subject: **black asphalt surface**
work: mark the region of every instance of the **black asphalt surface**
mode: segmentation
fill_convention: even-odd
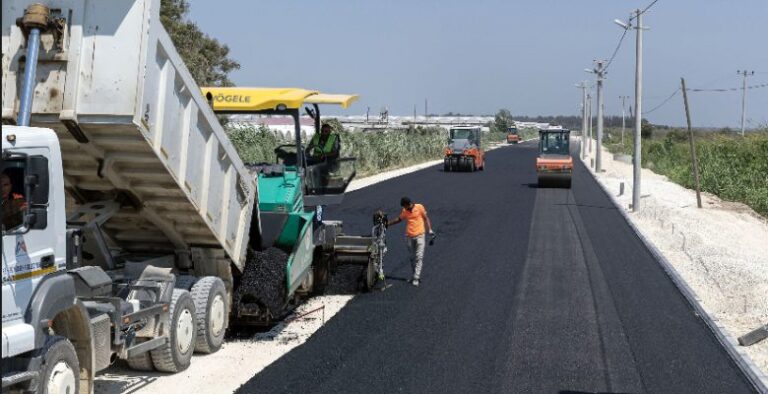
[[[534,168],[536,149],[531,143],[490,151],[487,171],[472,173],[445,173],[436,166],[348,194],[341,208],[328,209],[325,217],[344,220],[346,233],[369,233],[372,212],[379,207],[396,216],[400,197],[406,195],[425,205],[439,235],[435,245],[426,249],[422,284],[417,289],[405,282],[411,275],[403,238],[403,224],[391,228],[385,269],[393,286],[385,291],[359,295],[304,344],[287,354],[243,385],[239,392],[388,393],[578,393],[582,392],[621,393],[752,393],[751,386],[714,337],[584,167],[577,160],[572,189],[537,189]]]

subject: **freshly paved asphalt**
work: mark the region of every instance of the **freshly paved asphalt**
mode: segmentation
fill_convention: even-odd
[[[537,151],[531,143],[490,151],[487,171],[472,173],[444,173],[437,166],[350,193],[341,208],[327,210],[326,217],[344,220],[346,233],[369,233],[371,212],[380,207],[396,216],[400,197],[406,195],[425,205],[439,236],[434,246],[427,247],[422,285],[416,289],[405,282],[412,275],[405,251],[402,224],[390,229],[386,270],[393,286],[385,291],[359,295],[304,344],[284,356],[242,386],[240,392],[390,393],[395,392],[422,393],[528,392],[557,393],[599,392],[730,393],[752,392],[751,386],[584,167],[578,161],[571,189],[537,189],[533,165]]]

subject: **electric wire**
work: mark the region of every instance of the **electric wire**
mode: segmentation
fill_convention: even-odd
[[[612,63],[616,56],[626,36],[628,29],[624,29],[624,30],[618,42],[616,47],[613,52],[613,53],[610,58],[607,62],[603,70],[606,71]]]
[[[689,92],[729,92],[743,90],[742,86],[735,88],[726,88],[710,89],[690,88],[686,90]],[[665,105],[673,98],[679,93],[681,92],[681,88],[678,88],[664,100],[659,104],[653,108],[647,111],[643,111],[643,115],[647,115],[659,109]],[[768,83],[747,86],[747,90],[758,89],[768,87]]]
[[[659,1],[657,0],[655,0],[650,3],[650,4],[640,11],[640,14],[644,14],[645,13]],[[634,15],[629,18],[629,20],[630,22],[636,19],[637,15]]]
[[[651,113],[657,110],[666,104],[681,91],[681,88],[678,88],[670,95],[663,101],[655,107],[650,110],[647,111],[643,111],[643,115],[646,115]]]

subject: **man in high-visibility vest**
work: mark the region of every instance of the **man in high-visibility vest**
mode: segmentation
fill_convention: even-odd
[[[0,175],[0,185],[2,189],[2,224],[5,230],[10,230],[23,224],[23,217],[26,206],[26,201],[22,195],[12,192],[13,186],[11,179],[5,172]]]
[[[306,149],[306,153],[308,157],[308,164],[314,164],[329,161],[334,161],[339,157],[340,149],[340,139],[337,133],[332,133],[331,125],[325,123],[321,128],[321,132],[314,135],[310,141]]]

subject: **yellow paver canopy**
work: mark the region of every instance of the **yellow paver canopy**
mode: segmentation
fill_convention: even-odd
[[[296,88],[259,88],[237,87],[203,87],[202,91],[205,97],[211,101],[215,112],[226,112],[241,113],[290,109],[299,109],[304,103],[321,104],[332,104],[339,105],[343,108],[348,108],[351,103],[358,99],[359,95],[335,94],[325,94],[318,91]]]
[[[332,94],[318,93],[320,94],[313,95],[304,100],[308,103],[323,104],[335,104],[340,106],[345,109],[349,107],[352,102],[356,101],[359,97],[358,95],[336,94]]]
[[[289,109],[296,109],[301,107],[307,97],[320,93],[317,91],[295,88],[254,88],[232,87],[207,87],[202,89],[204,96],[212,101],[214,111],[219,112],[255,112],[268,110]]]

